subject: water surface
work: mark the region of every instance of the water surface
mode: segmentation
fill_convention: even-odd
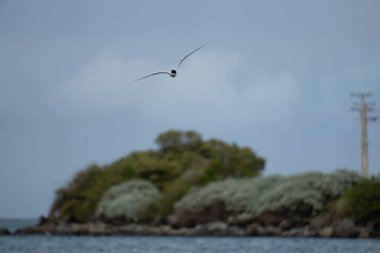
[[[6,236],[0,237],[0,252],[8,253],[45,253],[59,253],[63,252],[82,253],[95,253],[99,252],[116,253],[122,252],[135,253],[151,253],[155,252],[174,253],[244,253],[248,252],[261,253],[287,252],[300,253],[351,253],[379,252],[380,244],[380,240],[372,239],[365,240],[353,239],[328,239],[306,238],[285,238],[261,237],[257,238],[247,237],[238,238],[218,237],[163,237],[137,236],[127,237],[119,236],[111,237],[101,236],[97,237],[93,236],[47,236],[40,235],[36,236]]]
[[[104,236],[58,236],[38,235],[30,236],[12,235],[10,236],[0,236],[0,253],[96,253],[100,252],[115,253],[162,253],[249,253],[247,252],[257,253],[355,253],[379,252],[380,246],[380,240],[376,239],[331,239],[309,238],[287,238],[265,237],[175,237],[153,236],[114,236],[110,237]],[[34,219],[22,220],[8,220],[0,219],[0,228],[7,228],[12,231],[21,228],[36,224],[38,220]]]

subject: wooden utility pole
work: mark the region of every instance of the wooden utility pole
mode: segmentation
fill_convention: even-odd
[[[367,103],[365,100],[366,98],[371,96],[371,93],[351,93],[352,97],[357,97],[360,99],[360,103],[354,103],[352,110],[361,112],[360,113],[361,123],[361,165],[362,165],[361,169],[361,173],[363,177],[368,177],[368,154],[367,125],[367,121],[376,121],[377,117],[369,117],[367,116],[367,112],[372,112],[373,110],[374,103]]]
[[[363,94],[360,98],[360,105],[361,125],[361,138],[362,158],[362,176],[367,177],[368,177],[368,149],[367,130],[367,106],[365,102],[365,100]]]

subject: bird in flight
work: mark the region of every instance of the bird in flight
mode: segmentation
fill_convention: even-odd
[[[206,45],[208,43],[204,44],[198,48],[194,50],[182,58],[179,62],[176,67],[169,72],[165,71],[156,72],[145,76],[131,82],[129,83],[133,83],[149,77],[160,74],[166,74],[173,78],[176,77],[177,73],[177,70],[183,61],[191,55]]]

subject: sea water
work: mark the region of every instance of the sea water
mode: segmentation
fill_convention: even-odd
[[[169,253],[243,253],[249,252],[256,253],[320,253],[357,253],[380,252],[380,240],[374,239],[331,239],[309,238],[287,238],[265,237],[176,237],[154,236],[58,236],[38,235],[20,236],[22,235],[0,236],[0,253],[59,253],[63,252],[74,253],[95,253],[99,252],[116,253],[126,252],[127,253],[154,253],[158,252]]]
[[[1,219],[0,217],[0,229],[3,228],[4,228],[8,229],[12,233],[19,229],[36,225],[38,223],[38,219]]]

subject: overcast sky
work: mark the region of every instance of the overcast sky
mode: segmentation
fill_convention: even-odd
[[[374,96],[368,100],[380,103],[380,2],[375,0],[269,1],[99,1],[2,0],[0,7],[0,217],[36,217],[47,213],[57,188],[66,184],[77,171],[92,163],[107,164],[133,151],[155,148],[154,139],[161,132],[171,129],[198,131],[205,139],[214,137],[241,146],[249,146],[267,161],[265,174],[291,174],[315,170],[327,172],[343,167],[360,171],[360,124],[358,113],[349,111],[353,102],[350,92],[372,92]],[[372,123],[368,127],[370,173],[378,175],[380,171],[380,124]],[[149,73],[173,68],[185,54],[207,42],[206,46],[185,61],[174,79],[167,76],[155,76],[130,85],[129,82]]]

